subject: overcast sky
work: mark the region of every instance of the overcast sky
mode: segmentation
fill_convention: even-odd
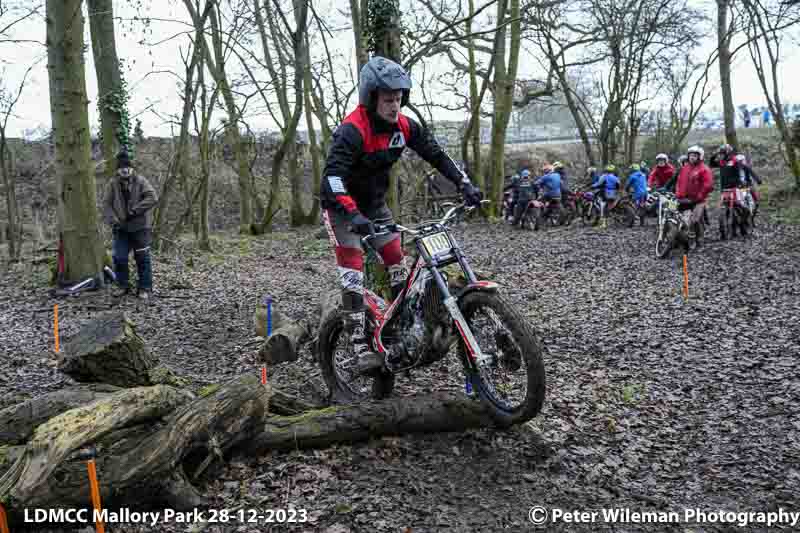
[[[189,20],[182,2],[171,0],[143,0],[143,12],[137,14],[136,2],[114,1],[115,16],[122,19],[117,25],[116,35],[118,55],[127,61],[128,69],[124,74],[131,87],[131,98],[129,109],[132,117],[141,119],[145,135],[169,136],[171,127],[164,123],[167,114],[180,112],[181,104],[177,78],[168,72],[184,72],[179,49],[187,50],[187,37],[169,38],[189,28]],[[0,78],[6,89],[15,90],[25,70],[38,59],[39,62],[32,72],[23,94],[8,125],[8,135],[13,137],[21,136],[24,131],[39,128],[50,129],[50,116],[45,47],[34,44],[0,44]],[[765,101],[747,52],[745,48],[738,54],[733,75],[734,83],[733,93],[736,104],[765,105]],[[96,106],[97,89],[87,21],[85,25],[87,48],[86,59],[86,81],[89,100],[90,125],[96,130],[98,122]],[[16,25],[14,37],[44,42],[46,29],[43,17]],[[786,73],[796,73],[800,67],[800,50],[795,46],[786,47],[784,55]],[[800,102],[796,83],[791,83],[794,76],[784,75],[782,81],[782,97],[786,103]],[[353,57],[352,39],[349,33],[343,33],[336,43],[337,49]],[[341,27],[346,21],[332,8],[318,10],[332,24]],[[257,129],[274,129],[274,125],[266,118],[252,120],[251,126]],[[154,18],[149,30],[145,31],[141,22],[131,21],[138,14]],[[708,108],[721,107],[721,100],[717,90],[709,103]],[[462,113],[439,114],[442,119],[461,119]],[[536,62],[523,56],[521,75],[525,74],[526,65],[532,65]],[[331,6],[348,5],[342,0],[332,0]],[[709,41],[705,49],[712,49],[715,43]],[[260,48],[254,53],[261,54]]]

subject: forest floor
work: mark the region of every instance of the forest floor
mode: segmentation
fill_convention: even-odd
[[[202,488],[216,509],[306,509],[310,521],[303,524],[172,525],[160,531],[466,532],[531,531],[530,507],[571,509],[628,508],[636,512],[685,510],[756,512],[800,509],[800,227],[762,222],[752,239],[719,242],[716,229],[709,230],[706,246],[688,257],[689,299],[683,299],[683,260],[679,253],[664,261],[653,258],[654,220],[646,227],[601,230],[574,225],[536,233],[484,222],[471,222],[455,231],[474,267],[491,274],[511,302],[528,318],[546,347],[547,397],[542,413],[528,424],[505,431],[481,429],[466,432],[387,438],[323,449],[272,453],[262,457],[236,457]],[[281,311],[294,319],[311,316],[320,292],[335,285],[335,267],[329,244],[315,229],[279,232],[262,239],[216,238],[211,255],[192,251],[155,257],[155,296],[147,306],[132,298],[118,305],[104,292],[60,301],[61,336],[66,340],[95,314],[121,304],[137,325],[137,330],[163,362],[198,388],[246,373],[260,373],[252,316],[258,301],[270,293]],[[53,299],[48,298],[44,271],[28,264],[0,273],[0,408],[65,386],[71,381],[56,371],[52,329]],[[269,368],[269,378],[275,386],[315,401],[325,396],[319,369],[306,350],[299,361]],[[443,389],[463,390],[463,376],[442,364],[398,379],[397,396]],[[627,524],[613,525],[615,531],[729,531],[736,524]],[[612,528],[601,523],[571,524],[547,524],[549,531],[592,531]],[[150,527],[125,525],[107,531],[153,531]]]

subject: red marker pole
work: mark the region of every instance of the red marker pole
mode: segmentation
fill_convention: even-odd
[[[4,508],[2,504],[0,504],[0,533],[10,533],[8,525],[6,513]]]
[[[683,259],[684,275],[684,297],[687,301],[689,296],[688,287],[688,266],[687,257],[684,253]]]

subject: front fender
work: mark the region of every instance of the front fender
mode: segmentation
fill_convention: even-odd
[[[455,297],[459,300],[470,293],[478,291],[496,293],[500,287],[498,283],[484,280],[480,280],[475,283],[471,283],[460,289]]]

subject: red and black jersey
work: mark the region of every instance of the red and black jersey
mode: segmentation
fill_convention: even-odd
[[[320,189],[321,205],[323,209],[332,209],[350,215],[361,212],[367,215],[384,205],[389,182],[390,169],[398,161],[407,145],[448,179],[460,186],[463,174],[430,134],[416,122],[401,113],[396,124],[391,124],[371,115],[365,106],[359,105],[334,132],[332,145],[328,154]]]

